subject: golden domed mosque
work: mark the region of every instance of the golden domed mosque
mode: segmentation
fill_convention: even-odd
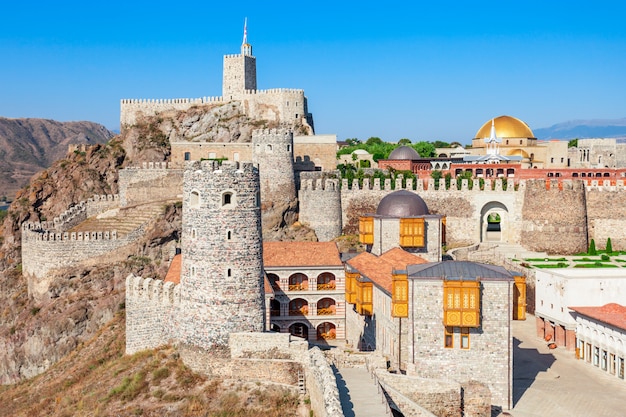
[[[464,157],[464,161],[472,163],[521,163],[521,168],[566,168],[568,164],[567,151],[567,141],[538,141],[531,129],[525,122],[512,116],[502,115],[486,122],[480,127],[472,141],[472,148],[468,149],[471,154]]]

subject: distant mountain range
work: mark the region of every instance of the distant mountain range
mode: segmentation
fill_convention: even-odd
[[[619,138],[626,139],[626,117],[619,119],[604,119],[576,120],[560,123],[547,128],[543,128],[533,129],[533,132],[537,138],[542,140],[557,139],[565,139],[563,140],[590,138]]]
[[[75,122],[60,122],[52,120],[29,118],[13,119],[0,117],[0,197],[6,196],[10,201],[17,190],[27,184],[31,176],[39,171],[48,167],[55,161],[64,157],[68,151],[68,144],[87,144],[106,143],[114,134],[99,124],[85,121]]]

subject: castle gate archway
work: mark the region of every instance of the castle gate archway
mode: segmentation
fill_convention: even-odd
[[[510,224],[509,211],[505,205],[500,202],[493,201],[484,205],[481,211],[480,227],[481,233],[481,242],[507,242],[507,232],[510,228]]]

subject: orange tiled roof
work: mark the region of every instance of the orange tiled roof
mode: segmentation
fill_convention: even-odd
[[[181,254],[176,254],[172,260],[169,268],[165,278],[165,282],[172,282],[176,284],[180,283],[181,270],[182,256]]]
[[[380,257],[365,251],[346,262],[352,267],[359,271],[360,274],[365,276],[371,280],[378,286],[390,293],[392,289],[392,274],[394,269],[401,270],[406,269],[407,265],[427,263],[427,261],[420,257],[410,253],[400,248],[394,248],[382,254]]]
[[[626,307],[616,303],[610,303],[600,307],[568,307],[572,310],[580,314],[621,329],[626,331]]]
[[[338,248],[334,242],[263,242],[263,258],[265,267],[281,267],[304,266],[341,266],[343,265],[339,256]]]
[[[270,295],[274,296],[274,291],[266,275],[264,275],[264,280],[263,278],[264,284],[264,291],[266,295]]]

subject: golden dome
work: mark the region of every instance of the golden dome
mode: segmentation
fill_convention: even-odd
[[[494,121],[497,138],[533,138],[535,137],[529,126],[524,122],[514,117],[505,115],[494,118]],[[491,127],[492,121],[488,120],[478,131],[476,134],[475,139],[480,139],[489,138],[491,134]]]
[[[509,151],[506,155],[507,156],[520,156],[523,158],[529,158],[529,154],[525,151],[523,149],[517,148]]]

